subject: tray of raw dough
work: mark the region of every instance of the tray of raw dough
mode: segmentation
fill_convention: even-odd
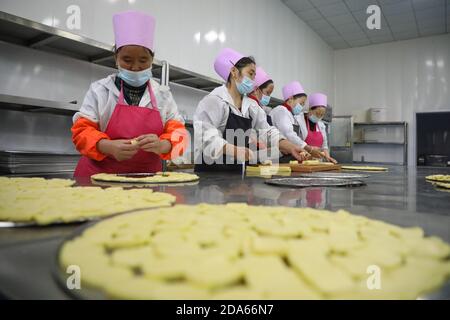
[[[127,183],[157,184],[166,184],[177,183],[194,182],[199,180],[199,177],[195,174],[186,173],[182,172],[159,172],[154,174],[144,173],[117,174],[110,174],[102,173],[91,176],[91,179],[94,181],[106,182]]]
[[[302,188],[307,187],[353,187],[362,186],[366,184],[362,181],[358,180],[346,179],[324,178],[319,178],[294,177],[290,178],[285,178],[269,179],[264,182],[267,184],[277,186],[294,187],[298,187]]]
[[[316,172],[312,173],[305,173],[299,174],[300,177],[315,178],[324,178],[343,179],[364,179],[369,177],[369,175],[352,173],[336,172]]]
[[[117,187],[108,188],[92,187],[73,187],[74,181],[67,179],[20,178],[12,178],[0,177],[0,227],[20,227],[54,225],[73,223],[78,223],[139,209],[167,206],[171,206],[176,201],[176,197],[168,193],[156,192],[150,189],[125,189]]]
[[[420,227],[406,228],[343,211],[333,212],[308,208],[266,207],[235,203],[224,205],[185,205],[141,211],[113,217],[83,227],[62,243],[55,258],[53,273],[58,284],[72,297],[87,299],[158,299],[183,300],[206,299],[231,300],[258,299],[409,299],[426,298],[428,293],[439,293],[441,298],[449,298],[441,293],[450,276],[450,246],[440,238],[426,235]],[[81,290],[70,290],[68,286],[81,285]],[[81,272],[81,277],[76,277],[76,272]]]

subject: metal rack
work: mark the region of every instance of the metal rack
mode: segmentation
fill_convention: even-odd
[[[402,121],[398,122],[393,121],[389,122],[354,122],[354,128],[361,127],[401,127],[403,134],[403,141],[381,141],[363,140],[359,140],[354,138],[353,145],[354,147],[359,146],[367,145],[368,146],[376,146],[380,147],[385,146],[395,146],[403,148],[403,158],[402,165],[407,165],[408,139],[408,126],[407,122]]]
[[[54,53],[70,57],[76,59],[116,69],[113,46],[83,36],[49,26],[1,11],[0,12],[0,41],[48,52]],[[215,88],[221,86],[222,82],[207,76],[172,65],[170,65],[170,73],[168,62],[155,59],[153,65],[152,69],[154,76],[161,79],[161,83],[168,84],[169,82],[181,84],[190,87],[210,92]],[[271,106],[275,106],[283,102],[280,99],[272,98]]]

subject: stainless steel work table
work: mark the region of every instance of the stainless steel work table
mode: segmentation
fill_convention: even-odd
[[[450,168],[410,168],[391,166],[388,172],[370,173],[370,177],[366,179],[367,186],[352,188],[313,188],[299,189],[264,185],[264,179],[255,177],[243,177],[239,174],[200,174],[201,179],[197,185],[185,186],[167,186],[153,187],[154,190],[167,192],[177,196],[177,204],[215,203],[220,204],[232,202],[243,202],[253,205],[311,207],[332,210],[345,209],[355,214],[359,214],[403,226],[421,226],[428,235],[436,235],[450,243],[450,192],[436,190],[432,184],[425,181],[425,176],[439,173],[450,174]],[[70,297],[54,282],[52,271],[54,268],[58,245],[80,225],[68,225],[70,226],[31,228],[0,229],[0,293],[4,298],[21,299],[66,299]]]

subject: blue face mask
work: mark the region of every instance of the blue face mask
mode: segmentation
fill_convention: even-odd
[[[119,71],[119,77],[128,84],[134,87],[139,87],[143,85],[152,78],[152,73],[151,68],[136,72],[137,71],[132,71],[118,67]]]
[[[236,84],[238,90],[241,95],[246,95],[250,93],[254,90],[254,81],[247,77],[245,75],[242,81],[242,82]]]
[[[302,113],[303,111],[303,106],[298,103],[292,110],[292,112],[294,115],[298,115]]]
[[[308,115],[310,116],[308,117],[311,122],[316,123],[317,123],[322,120],[322,119],[313,114],[312,115]]]
[[[266,106],[270,103],[270,101],[271,97],[266,95],[263,95],[260,101],[261,105]]]

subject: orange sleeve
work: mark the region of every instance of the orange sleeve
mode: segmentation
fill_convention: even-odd
[[[94,160],[100,161],[106,158],[106,155],[100,153],[97,149],[96,143],[102,139],[110,139],[107,135],[99,130],[98,124],[87,119],[81,117],[74,123],[71,129],[72,135],[72,140],[76,148],[81,154]]]
[[[161,154],[160,157],[164,160],[169,160],[180,156],[184,153],[187,148],[189,140],[189,134],[185,127],[183,123],[175,120],[168,120],[165,125],[163,134],[159,137],[161,141],[162,140],[167,140],[171,143],[172,147],[171,151],[165,154]]]

